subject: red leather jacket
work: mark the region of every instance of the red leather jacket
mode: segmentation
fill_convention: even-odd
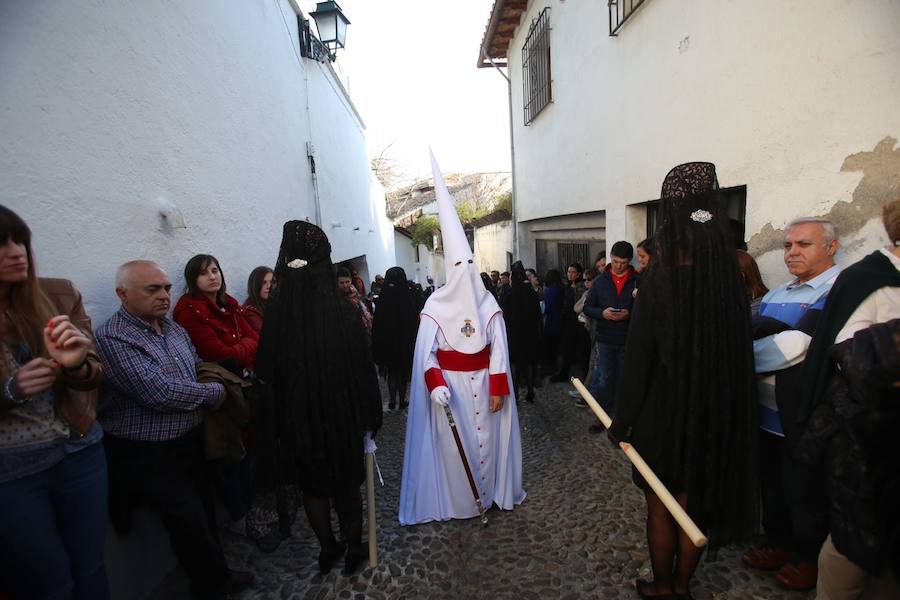
[[[207,361],[220,361],[231,357],[242,368],[252,369],[255,361],[258,342],[258,334],[247,321],[244,315],[244,310],[234,298],[226,294],[225,299],[226,305],[223,309],[206,298],[186,294],[179,299],[173,313],[174,320],[187,330],[200,358]]]

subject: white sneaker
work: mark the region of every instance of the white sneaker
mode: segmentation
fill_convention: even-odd
[[[581,395],[579,391],[575,390],[571,390],[567,392],[570,397],[573,398],[577,398],[575,399],[581,398]]]

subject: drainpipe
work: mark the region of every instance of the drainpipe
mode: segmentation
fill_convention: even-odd
[[[517,211],[516,174],[513,118],[511,84],[510,79],[493,60],[487,53],[484,47],[481,47],[481,56],[488,61],[507,82],[510,143],[511,169],[512,190],[511,217],[513,228],[513,241],[514,259],[520,260],[518,228],[517,217]]]

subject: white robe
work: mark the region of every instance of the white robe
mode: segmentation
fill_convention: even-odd
[[[522,487],[522,467],[521,442],[515,398],[510,377],[506,332],[502,313],[498,312],[489,322],[486,332],[490,350],[490,368],[470,372],[442,370],[450,391],[450,406],[485,510],[495,504],[509,511],[524,500],[526,495]],[[424,374],[429,368],[439,368],[436,350],[451,350],[436,322],[423,314],[418,333],[413,367],[400,501],[399,520],[402,525],[418,524],[436,520],[467,519],[479,514],[444,408],[431,400]],[[489,374],[504,374],[511,392],[504,400],[503,408],[495,414],[490,412]]]

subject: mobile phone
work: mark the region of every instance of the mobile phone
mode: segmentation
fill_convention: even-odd
[[[612,312],[620,312],[624,309],[618,308],[609,307]]]

